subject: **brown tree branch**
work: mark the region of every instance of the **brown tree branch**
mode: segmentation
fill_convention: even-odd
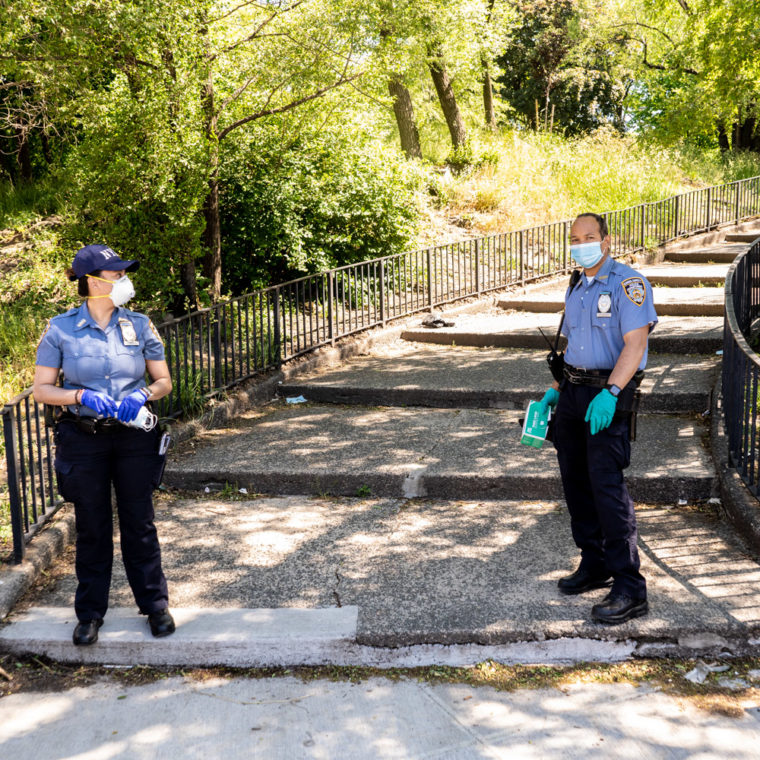
[[[294,3],[286,8],[277,10],[272,13],[257,26],[251,34],[222,49],[217,53],[211,56],[210,60],[215,60],[221,53],[228,53],[233,51],[242,45],[252,41],[260,36],[260,32],[274,20],[285,13],[293,10],[307,1],[305,0],[297,0]]]
[[[348,78],[342,78],[335,82],[309,95],[298,99],[282,106],[271,109],[264,109],[237,120],[223,129],[218,135],[218,140],[222,140],[228,134],[235,129],[247,123],[264,117],[286,112],[295,108],[305,103],[321,97],[330,91],[344,84],[349,83],[361,76],[364,72],[360,72]]]
[[[676,0],[681,8],[682,8],[687,15],[691,16],[692,12],[686,1],[687,0]]]

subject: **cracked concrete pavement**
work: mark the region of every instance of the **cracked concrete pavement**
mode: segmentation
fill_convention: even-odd
[[[325,608],[350,605],[359,607],[357,642],[373,646],[403,646],[434,643],[453,644],[471,642],[487,645],[530,640],[573,638],[657,641],[673,649],[680,638],[709,633],[732,650],[760,635],[760,566],[715,515],[693,509],[642,508],[639,512],[642,569],[649,582],[650,615],[610,629],[588,622],[589,608],[605,591],[570,598],[557,593],[556,580],[576,566],[577,552],[570,537],[567,513],[561,502],[437,501],[427,500],[289,497],[232,499],[164,497],[159,502],[157,517],[172,605],[178,608]],[[52,587],[28,605],[70,607],[76,582],[70,565]],[[128,608],[134,604],[117,556],[111,600],[112,606]]]

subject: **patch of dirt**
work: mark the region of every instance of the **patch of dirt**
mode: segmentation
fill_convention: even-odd
[[[760,688],[753,684],[742,690],[735,691],[719,686],[716,677],[701,685],[688,682],[684,677],[695,661],[679,660],[637,660],[614,664],[582,664],[575,666],[507,666],[488,660],[473,667],[457,668],[443,666],[383,669],[364,667],[337,667],[333,666],[282,668],[160,668],[137,665],[130,667],[70,665],[53,661],[46,657],[2,655],[0,659],[0,697],[16,693],[61,691],[98,682],[109,681],[131,686],[144,685],[175,676],[201,682],[217,678],[271,678],[291,676],[307,681],[319,680],[361,682],[378,676],[394,681],[409,679],[432,683],[463,683],[474,687],[487,686],[503,692],[524,689],[556,688],[567,693],[574,685],[594,683],[627,683],[638,687],[648,686],[708,712],[736,718],[743,717],[747,709],[760,706]],[[748,671],[759,669],[760,657],[729,661],[732,677],[745,678]]]

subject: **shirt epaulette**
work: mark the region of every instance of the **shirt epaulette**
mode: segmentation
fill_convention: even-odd
[[[56,316],[52,317],[49,321],[51,324],[71,317],[77,314],[81,307],[73,307],[65,312]]]

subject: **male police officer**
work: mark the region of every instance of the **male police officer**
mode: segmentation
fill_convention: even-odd
[[[646,582],[640,572],[635,512],[622,475],[630,460],[629,435],[633,394],[646,364],[648,336],[657,321],[651,288],[647,280],[636,271],[610,258],[610,239],[605,219],[596,214],[581,214],[572,225],[570,236],[572,258],[583,268],[583,274],[567,293],[563,331],[568,340],[562,384],[555,381],[541,401],[546,406],[556,407],[553,436],[571,522],[572,535],[582,554],[578,570],[558,582],[561,593],[576,594],[612,585],[608,596],[591,610],[592,620],[613,625],[647,613]]]

